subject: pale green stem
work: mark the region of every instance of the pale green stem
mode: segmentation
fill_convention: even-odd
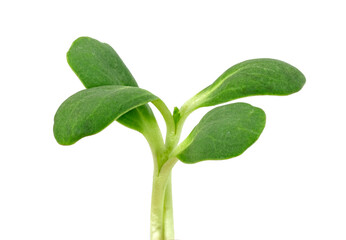
[[[168,181],[170,174],[166,175],[161,175],[161,174],[158,176],[154,175],[153,182],[152,190],[151,213],[151,228],[150,230],[151,240],[167,240],[164,233],[165,227],[164,219],[165,211],[165,198]]]
[[[168,180],[165,192],[164,209],[164,215],[163,219],[164,223],[164,239],[167,240],[174,240],[174,226],[173,211],[172,192],[171,175],[170,175]]]
[[[164,147],[160,144],[159,151],[154,150],[153,152],[155,167],[152,190],[151,215],[151,231],[150,229],[151,240],[174,240],[173,208],[171,178],[171,173],[173,166],[177,163],[177,158],[172,154],[178,143],[185,120],[190,112],[182,115],[176,127],[172,114],[164,103],[160,100],[155,100],[153,103],[163,116],[166,123],[167,129],[166,139]]]
[[[162,157],[164,150],[165,146],[163,140],[161,132],[156,122],[151,123],[148,127],[147,127],[143,133],[151,149],[152,154],[154,161],[154,170],[157,175],[159,171],[159,160],[163,158]]]
[[[175,135],[175,125],[172,114],[171,113],[168,108],[162,100],[159,99],[152,102],[160,112],[162,115],[165,121],[167,129],[166,138],[166,145],[168,144],[169,146],[169,142],[173,140]]]
[[[151,240],[173,240],[174,238],[173,208],[172,196],[171,177],[171,172],[173,167],[177,161],[177,159],[171,159],[165,163],[161,169],[160,173],[157,175],[154,173],[153,181],[151,211]]]

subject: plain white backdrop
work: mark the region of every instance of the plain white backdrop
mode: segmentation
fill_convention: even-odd
[[[238,100],[263,108],[267,115],[267,126],[259,140],[240,157],[223,161],[210,161],[189,165],[178,162],[173,171],[173,192],[176,238],[180,240],[279,240],[346,240],[346,194],[345,113],[346,63],[345,8],[342,1],[276,1],[272,0],[254,1],[34,1],[1,1],[0,6],[0,79],[1,83],[0,106],[0,240],[101,240],[121,239],[128,240],[149,239],[149,224],[152,170],[153,166],[149,147],[141,135],[115,122],[99,134],[83,139],[72,146],[64,147],[56,143],[52,130],[54,113],[65,98],[84,88],[66,62],[66,53],[72,41],[81,36],[89,36],[108,43],[117,51],[140,85],[163,99],[170,108],[181,105],[199,91],[210,84],[229,67],[246,59],[267,57],[283,60],[297,67],[305,74],[307,82],[302,91],[287,97],[266,96],[245,98]],[[184,138],[211,107],[195,111],[188,120],[183,132]],[[161,125],[164,130],[163,118],[157,115]]]

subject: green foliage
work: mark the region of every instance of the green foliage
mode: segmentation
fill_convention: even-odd
[[[70,66],[86,88],[109,85],[117,85],[138,87],[138,85],[134,78],[121,59],[118,54],[114,51],[112,47],[105,43],[102,43],[92,38],[86,37],[81,37],[74,41],[67,54],[67,60]],[[155,118],[150,107],[146,104],[132,110],[118,119],[116,120],[125,126],[143,133],[145,131],[149,131],[146,126],[156,127]]]
[[[242,62],[230,68],[225,72],[212,84],[200,92],[187,102],[187,105],[183,106],[190,112],[200,107],[211,106],[227,102],[236,99],[249,96],[262,95],[288,95],[299,91],[305,83],[305,77],[298,69],[284,62],[273,59],[255,59]]]
[[[244,103],[235,103],[216,108],[208,112],[201,120],[186,139],[179,146],[180,150],[177,156],[183,163],[194,163],[205,160],[221,160],[231,158],[241,154],[257,140],[265,126],[265,114],[263,110]]]
[[[97,40],[87,37],[80,37],[72,43],[72,45],[67,53],[67,60],[70,66],[79,78],[86,88],[90,88],[99,86],[108,85],[138,86],[132,75],[118,55],[113,49],[112,47],[105,43],[102,43]]]
[[[217,160],[228,159],[240,155],[258,139],[265,126],[265,113],[261,109],[245,103],[235,103],[218,107],[208,112],[195,127],[185,140],[178,144],[184,123],[188,116],[195,110],[201,107],[212,106],[248,96],[261,95],[288,95],[299,91],[305,83],[305,77],[298,69],[282,61],[271,59],[255,59],[242,62],[230,68],[225,72],[212,84],[187,101],[180,109],[175,107],[172,114],[162,100],[149,92],[140,88],[131,74],[116,52],[109,45],[87,37],[81,37],[74,42],[67,54],[68,63],[87,89],[81,91],[68,98],[58,109],[54,119],[54,135],[58,143],[65,145],[73,144],[82,138],[99,132],[116,120],[126,126],[142,133],[148,142],[152,151],[154,162],[154,171],[151,218],[151,239],[159,240],[174,239],[172,205],[171,183],[170,179],[172,168],[179,159],[185,163],[195,163],[206,160]],[[153,103],[163,116],[167,126],[166,141],[164,142],[154,114],[147,103]]]
[[[181,117],[180,115],[180,111],[179,108],[175,107],[173,111],[173,117],[175,125],[177,125],[177,124],[179,121]]]
[[[63,102],[55,115],[53,128],[56,139],[61,145],[71,145],[83,137],[91,135],[99,132],[115,120],[127,112],[150,101],[157,99],[157,97],[145,90],[135,87],[108,85],[83,90],[73,95]]]

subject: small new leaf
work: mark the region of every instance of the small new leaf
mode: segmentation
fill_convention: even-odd
[[[187,102],[186,108],[188,108],[187,112],[191,112],[199,107],[211,106],[227,102],[236,99],[249,96],[260,95],[288,95],[299,91],[305,83],[305,77],[298,69],[282,61],[271,59],[254,59],[252,60],[244,61],[230,68],[225,72],[212,84],[200,92]]]
[[[145,90],[135,87],[110,85],[108,86],[101,86],[83,90],[73,95],[63,102],[57,111],[54,120],[54,125],[53,130],[57,142],[63,145],[69,145],[73,144],[83,137],[98,133],[114,121],[129,111],[148,102],[158,99],[156,96]]]
[[[264,128],[265,124],[265,114],[263,110],[245,103],[235,103],[215,108],[208,112],[195,127],[190,134],[178,147],[178,152],[177,156],[183,163],[194,163],[206,160],[221,160],[235,157],[241,154],[257,140]]]
[[[175,107],[173,113],[173,117],[175,125],[177,125],[177,124],[179,121],[181,117],[179,108],[177,107]]]

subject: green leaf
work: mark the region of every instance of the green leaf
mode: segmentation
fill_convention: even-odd
[[[173,117],[175,125],[177,125],[177,124],[179,121],[181,117],[180,115],[180,111],[178,107],[175,107],[173,113]]]
[[[176,155],[183,163],[194,163],[205,160],[221,160],[235,157],[241,154],[257,140],[264,128],[265,124],[265,114],[263,110],[245,103],[235,103],[215,108],[208,112],[201,120],[186,139],[178,146]]]
[[[134,78],[121,59],[118,54],[114,51],[112,47],[105,43],[102,43],[95,39],[87,37],[80,37],[73,42],[67,54],[67,60],[70,66],[79,78],[86,88],[90,88],[99,86],[110,85],[138,86]]]
[[[88,88],[107,85],[138,86],[134,78],[119,56],[112,47],[95,39],[87,37],[81,37],[73,42],[67,54],[67,60],[70,66],[79,78],[85,87]],[[155,124],[156,120],[149,105],[146,104],[132,110],[118,119],[117,121],[130,128],[143,133],[144,129],[147,128],[148,122]]]
[[[282,61],[271,59],[254,59],[252,60],[244,61],[230,68],[225,72],[212,84],[200,92],[187,102],[185,106],[188,113],[200,107],[211,106],[227,102],[236,99],[249,96],[260,95],[288,95],[299,91],[305,83],[305,77],[298,69]]]
[[[54,120],[54,134],[57,142],[63,145],[71,145],[83,137],[98,133],[115,120],[129,111],[148,102],[158,99],[156,96],[145,90],[135,87],[110,85],[108,86],[101,86],[83,90],[73,95],[63,102],[57,111]]]
[[[118,122],[127,127],[142,133],[144,134],[144,131],[149,132],[150,132],[150,128],[156,127],[157,124],[156,119],[149,105],[148,104],[144,104],[128,112],[117,119]]]

